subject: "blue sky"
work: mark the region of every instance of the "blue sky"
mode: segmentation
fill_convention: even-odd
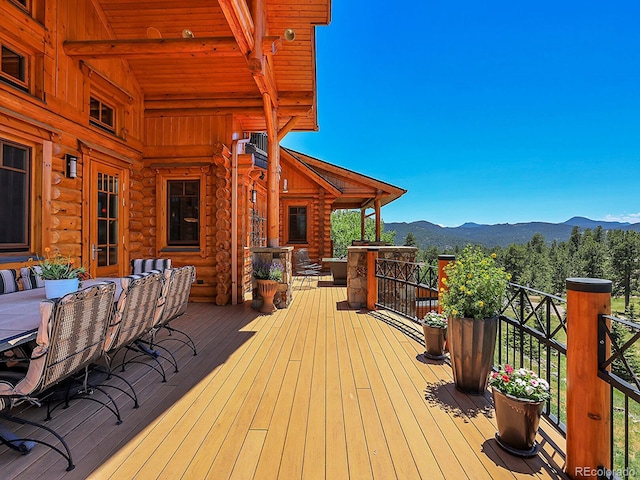
[[[409,190],[406,195],[381,210],[384,222],[425,220],[454,227],[468,221],[491,224],[536,221],[562,222],[576,215],[603,220],[640,222],[640,0],[574,0],[533,2],[426,0],[392,3],[375,0],[336,0],[332,2],[332,23],[327,27],[317,27],[317,59],[319,132],[289,133],[281,144]]]

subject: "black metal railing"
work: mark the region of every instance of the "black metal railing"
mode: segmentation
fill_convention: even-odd
[[[419,263],[379,258],[376,261],[375,275],[378,280],[378,299],[376,303],[377,307],[387,309],[405,317],[415,322],[417,309],[424,309],[428,311],[437,307],[438,286],[437,271],[437,266],[431,266]]]
[[[621,478],[636,478],[640,473],[640,453],[637,447],[640,437],[640,361],[639,354],[640,324],[628,320],[607,315],[599,315],[598,361],[599,365],[598,376],[610,385],[612,402],[611,420],[611,442],[612,448],[611,457],[612,473]],[[631,445],[637,446],[632,451]]]
[[[546,403],[543,415],[562,433],[566,435],[566,341],[567,337],[566,318],[566,300],[557,296],[538,291],[520,285],[509,283],[507,292],[506,301],[500,314],[500,319],[495,360],[496,364],[509,363],[518,368],[529,368],[549,383],[551,397]]]

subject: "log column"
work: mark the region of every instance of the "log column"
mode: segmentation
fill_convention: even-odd
[[[611,313],[611,302],[612,282],[607,280],[584,278],[570,278],[566,280],[567,296],[567,434],[566,438],[567,472],[571,478],[593,478],[591,473],[601,468],[612,469],[610,462],[611,454],[610,434],[611,422],[611,397],[609,385],[598,378],[598,315]]]

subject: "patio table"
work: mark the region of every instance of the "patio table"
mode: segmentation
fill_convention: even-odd
[[[40,310],[40,302],[46,298],[44,287],[0,295],[0,353],[36,339],[38,329],[41,321]],[[7,428],[0,426],[0,442],[24,454],[28,452],[35,446],[35,442],[29,441],[15,442],[19,437]],[[100,278],[87,280],[82,282],[83,289],[101,281],[113,281],[116,285],[115,301],[117,301],[122,290],[119,278]]]
[[[0,296],[0,352],[11,349],[18,345],[35,340],[40,321],[40,301],[45,300],[45,292],[43,287],[6,294]],[[115,302],[118,299],[122,290],[119,278],[99,278],[87,280],[82,282],[83,289],[101,281],[114,281],[116,286]]]
[[[322,261],[324,263],[328,263],[330,267],[333,277],[335,285],[347,285],[347,258],[335,258],[331,257],[329,258],[323,258]]]

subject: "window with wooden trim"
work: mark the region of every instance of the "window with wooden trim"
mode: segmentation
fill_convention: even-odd
[[[90,99],[90,107],[89,109],[90,123],[103,129],[113,133],[115,132],[115,121],[114,108],[97,97],[91,96]]]
[[[28,11],[29,13],[30,9],[30,1],[28,0],[11,0],[12,2],[24,10]]]
[[[30,192],[31,178],[30,170],[31,156],[31,148],[15,143],[0,139],[0,185],[2,185],[3,197],[0,206],[0,251],[5,252],[24,252],[30,250],[30,237],[29,233],[30,217],[30,202],[31,196]]]
[[[290,206],[288,209],[288,243],[307,243],[307,206]]]
[[[199,246],[200,240],[200,217],[199,213],[200,205],[200,180],[167,180],[167,246]]]
[[[29,57],[20,53],[12,47],[2,44],[0,49],[1,53],[0,79],[24,90],[28,90],[29,84],[28,72],[29,70]]]

